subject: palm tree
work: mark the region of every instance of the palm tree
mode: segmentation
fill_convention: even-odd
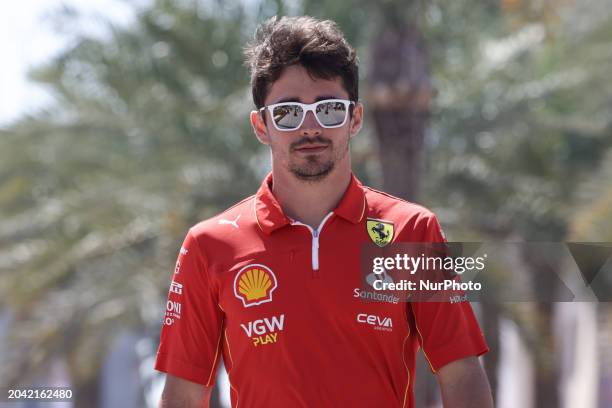
[[[33,78],[50,89],[57,99],[54,107],[22,120],[0,134],[1,181],[0,196],[3,218],[0,232],[2,304],[13,316],[8,341],[12,353],[1,353],[4,384],[24,384],[57,356],[64,358],[73,383],[76,406],[98,406],[99,369],[111,340],[119,333],[119,328],[128,327],[144,335],[159,331],[159,322],[177,248],[188,227],[222,209],[255,187],[265,168],[257,158],[260,154],[243,113],[249,110],[246,88],[248,81],[242,66],[242,47],[247,19],[239,3],[227,4],[222,15],[212,15],[191,6],[162,1],[140,11],[133,25],[124,29],[109,25],[110,39],[76,38],[73,46],[33,73]]]

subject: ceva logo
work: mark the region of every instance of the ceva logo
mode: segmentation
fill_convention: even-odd
[[[392,330],[393,325],[391,317],[381,317],[376,315],[361,313],[357,315],[357,322],[364,324],[367,324],[373,326],[375,330],[393,331]]]

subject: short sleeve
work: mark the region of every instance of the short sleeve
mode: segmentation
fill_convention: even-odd
[[[179,253],[167,298],[155,368],[160,371],[197,383],[207,386],[213,385],[220,356],[223,314],[218,305],[218,297],[208,276],[206,260],[191,230],[187,235]]]
[[[467,301],[453,303],[449,302],[413,302],[408,304],[409,320],[411,324],[417,331],[418,339],[433,372],[436,372],[445,365],[453,361],[472,356],[480,356],[488,351],[488,347],[473,311],[471,304]],[[432,214],[427,221],[427,227],[424,242],[447,242],[444,234],[435,216]]]

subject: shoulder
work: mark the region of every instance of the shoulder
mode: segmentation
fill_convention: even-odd
[[[414,242],[439,242],[445,240],[444,235],[436,216],[431,210],[421,205],[413,203],[380,191],[368,187],[364,187],[366,193],[367,211],[367,218],[371,220],[376,220],[393,224],[395,234],[399,241]]]
[[[255,195],[251,195],[227,209],[212,217],[202,221],[196,224],[190,228],[189,233],[197,240],[209,238],[222,239],[234,239],[238,232],[245,232],[257,226],[254,207]]]
[[[427,221],[436,218],[434,213],[427,208],[418,204],[410,202],[381,191],[374,189],[370,187],[364,186],[366,197],[367,213],[369,218],[378,218],[394,220],[405,220],[409,219]]]

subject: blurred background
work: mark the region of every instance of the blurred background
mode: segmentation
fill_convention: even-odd
[[[269,169],[269,152],[252,136],[247,115],[253,107],[241,50],[258,23],[271,16],[305,14],[336,20],[360,55],[361,97],[367,112],[365,128],[352,144],[354,169],[364,183],[431,208],[437,213],[450,241],[567,241],[612,242],[612,0],[432,0],[428,1],[238,0],[98,0],[94,1],[25,0],[4,4],[1,14],[0,115],[0,386],[71,386],[74,402],[52,405],[70,407],[155,407],[164,379],[153,368],[165,299],[179,247],[188,228],[254,192]],[[594,300],[588,303],[488,302],[474,305],[491,349],[483,359],[499,407],[612,407],[612,305]],[[441,407],[436,382],[423,360],[419,362],[416,397],[419,407]],[[213,402],[216,407],[229,406],[227,381],[221,369]],[[537,280],[537,268],[524,267],[535,287],[548,284]],[[568,266],[554,257],[544,267],[559,271]]]

